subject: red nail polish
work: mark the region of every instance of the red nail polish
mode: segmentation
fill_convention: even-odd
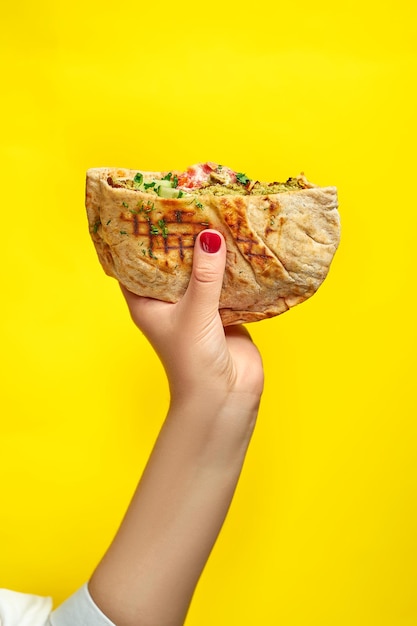
[[[204,231],[200,236],[200,243],[201,247],[205,252],[212,253],[216,253],[220,249],[221,243],[221,238],[219,234],[215,232],[210,232]]]

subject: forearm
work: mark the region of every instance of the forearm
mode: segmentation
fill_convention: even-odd
[[[117,536],[90,581],[90,592],[100,608],[119,626],[180,626],[183,622],[196,584],[226,516],[239,476],[255,422],[259,399],[253,396],[216,398],[212,393],[203,397],[199,394],[172,404],[145,471]]]

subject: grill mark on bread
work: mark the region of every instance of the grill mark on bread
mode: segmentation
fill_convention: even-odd
[[[134,214],[133,217],[133,233],[136,237],[139,233],[139,222],[137,214]]]
[[[257,230],[251,222],[249,212],[247,215],[248,224],[264,243],[266,249],[284,271],[291,282],[295,282],[286,264],[277,250],[270,248],[267,244],[268,235],[272,233],[277,234],[279,240],[281,236],[283,227],[286,222],[286,217],[278,214],[281,212],[281,207],[280,203],[267,196],[263,200],[268,204],[264,208],[264,212],[267,211],[267,225],[263,234],[258,233]]]
[[[269,280],[271,272],[271,265],[278,266],[290,281],[293,282],[293,280],[281,259],[272,251],[268,247],[260,236],[255,227],[251,224],[244,200],[235,197],[231,203],[228,199],[224,199],[223,206],[224,210],[223,217],[231,232],[242,254],[248,261],[253,273],[255,281],[259,284],[259,277]],[[277,208],[273,202],[273,209]]]
[[[185,257],[186,251],[194,248],[195,242],[198,235],[201,231],[211,227],[209,222],[200,222],[195,220],[196,214],[194,211],[185,211],[177,210],[175,211],[167,212],[162,215],[157,211],[154,219],[151,211],[145,213],[136,211],[121,212],[119,216],[120,220],[127,224],[132,224],[132,230],[129,234],[141,240],[140,248],[155,253],[155,259],[157,260],[157,253],[163,251],[165,255],[177,251],[181,261],[184,261]],[[163,220],[166,231],[165,235],[162,235],[160,221]],[[166,259],[164,264],[167,265]]]

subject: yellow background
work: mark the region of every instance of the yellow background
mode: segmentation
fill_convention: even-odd
[[[71,7],[52,0],[6,4],[2,9],[1,132],[1,441],[0,586],[52,596],[58,603],[87,579],[116,529],[157,434],[167,406],[168,392],[162,369],[143,337],[131,324],[115,281],[103,275],[90,240],[84,210],[84,178],[87,167],[110,165],[155,170],[185,167],[197,161],[214,160],[260,179],[284,179],[303,170],[315,183],[338,185],[343,238],[326,282],[312,299],[284,315],[249,327],[265,359],[266,387],[259,421],[230,515],[197,590],[186,626],[409,626],[417,624],[416,382],[416,87],[415,4],[409,1],[285,3],[259,2],[197,3],[84,2]]]

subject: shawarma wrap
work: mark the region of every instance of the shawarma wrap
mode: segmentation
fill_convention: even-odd
[[[261,183],[214,162],[189,167],[185,172],[151,172],[113,168],[94,168],[87,171],[86,206],[91,236],[104,271],[136,294],[171,302],[177,302],[186,290],[191,272],[194,243],[198,233],[207,228],[216,229],[224,235],[227,248],[227,259],[219,310],[224,325],[256,321],[278,315],[313,295],[326,277],[341,236],[336,187],[315,187],[302,175],[282,183]]]

